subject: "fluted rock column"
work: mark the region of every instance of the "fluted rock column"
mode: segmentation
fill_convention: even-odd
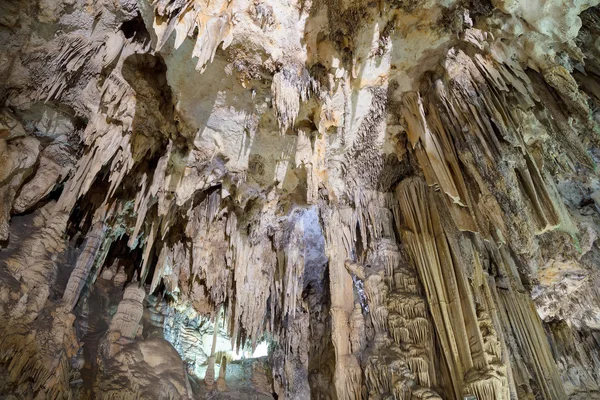
[[[351,213],[351,209],[335,211],[328,215],[326,226],[326,249],[329,260],[330,288],[331,296],[332,338],[336,356],[334,379],[337,395],[340,400],[362,399],[361,390],[362,371],[356,357],[351,353],[350,328],[350,318],[354,309],[354,299],[353,284],[351,276],[346,269],[345,260],[351,256],[347,246],[351,241],[352,235],[349,227],[342,222],[346,216],[344,212]]]
[[[95,263],[97,254],[101,247],[104,240],[106,228],[103,220],[97,220],[86,237],[85,245],[77,260],[76,266],[72,271],[63,296],[63,301],[66,307],[70,310],[74,309],[78,301],[90,273]]]
[[[424,182],[418,179],[412,179],[402,183],[397,190],[402,220],[399,228],[410,255],[418,270],[439,340],[447,365],[455,399],[461,399],[475,388],[480,399],[496,400],[509,398],[508,380],[506,376],[506,366],[501,363],[500,357],[486,360],[486,343],[480,325],[486,321],[478,320],[474,296],[466,276],[467,272],[455,261],[457,251],[450,233],[446,232],[436,205],[435,195]],[[487,335],[485,339],[489,340],[491,336]]]

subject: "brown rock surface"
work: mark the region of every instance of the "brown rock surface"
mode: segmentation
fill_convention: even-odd
[[[346,0],[118,0],[0,1],[0,398],[55,399],[63,398],[152,399],[206,398],[353,399],[577,399],[600,398],[600,248],[600,178],[596,166],[600,159],[600,9],[599,0],[404,0],[382,1]]]

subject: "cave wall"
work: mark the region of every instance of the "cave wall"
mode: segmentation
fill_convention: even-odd
[[[0,395],[35,398],[177,398],[256,396],[296,399],[557,399],[600,398],[600,303],[598,295],[600,184],[595,166],[600,158],[600,9],[597,1],[311,0],[282,2],[269,0],[0,1]],[[201,329],[226,337],[236,349],[252,349],[265,340],[270,343],[268,359],[234,366],[214,350],[196,352]],[[192,377],[196,357],[206,365],[207,377]]]

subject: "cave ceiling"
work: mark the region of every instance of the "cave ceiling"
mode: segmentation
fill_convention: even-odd
[[[600,399],[600,252],[597,241],[600,223],[600,0],[34,0],[0,0],[0,399],[54,399],[447,399],[451,400]]]

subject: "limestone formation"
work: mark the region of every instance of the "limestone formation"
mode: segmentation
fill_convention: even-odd
[[[0,1],[0,398],[51,399],[189,399],[196,398],[524,400],[600,399],[600,248],[600,176],[595,165],[600,161],[600,0],[391,0],[190,0]]]
[[[207,388],[211,389],[215,383],[215,375],[216,347],[219,329],[218,327],[219,322],[220,312],[218,312],[214,322],[213,331],[213,336],[211,350],[210,355],[208,359],[208,364],[206,372],[204,378],[204,382]]]
[[[226,391],[227,389],[226,378],[227,358],[223,356],[222,355],[220,362],[219,376],[217,380],[216,385],[219,391]]]

